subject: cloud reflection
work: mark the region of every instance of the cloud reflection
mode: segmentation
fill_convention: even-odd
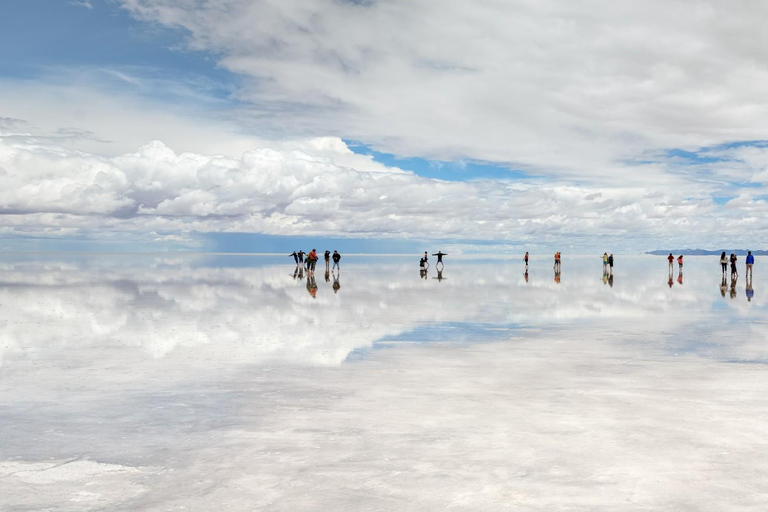
[[[424,333],[434,328],[434,341],[456,341],[444,324],[462,324],[463,341],[471,341],[473,329],[482,340],[492,331],[498,339],[518,330],[542,329],[551,334],[587,340],[596,333],[677,346],[679,340],[695,335],[702,347],[719,332],[732,341],[734,329],[748,329],[765,309],[754,297],[759,284],[748,283],[746,298],[740,283],[717,287],[719,274],[708,275],[706,262],[688,265],[684,287],[680,278],[667,287],[662,259],[625,257],[608,287],[604,285],[597,260],[573,258],[564,263],[561,282],[552,281],[551,269],[532,267],[530,273],[486,262],[453,264],[439,274],[432,268],[426,280],[417,267],[395,260],[372,271],[367,260],[350,261],[343,272],[313,279],[287,265],[264,265],[248,268],[200,267],[190,258],[167,262],[160,259],[123,266],[94,266],[75,263],[5,263],[0,290],[3,318],[0,328],[0,361],[20,357],[36,357],[44,352],[91,351],[95,354],[118,350],[123,361],[147,359],[190,359],[252,363],[275,362],[317,365],[340,365],[353,352],[393,340],[424,339]]]

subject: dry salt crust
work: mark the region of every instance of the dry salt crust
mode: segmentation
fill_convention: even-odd
[[[765,310],[761,303],[721,298],[715,284],[691,271],[687,286],[668,289],[665,275],[646,278],[642,259],[635,276],[624,275],[612,290],[587,274],[564,274],[561,287],[543,277],[529,283],[473,265],[455,269],[449,282],[427,282],[393,268],[388,278],[350,269],[339,295],[323,288],[325,303],[312,302],[302,284],[279,276],[280,269],[171,269],[154,275],[134,269],[105,278],[80,267],[33,273],[14,266],[4,269],[15,285],[0,286],[0,306],[17,320],[2,322],[4,357],[0,371],[0,502],[2,510],[420,510],[580,510],[763,511],[768,507],[768,463],[764,459],[768,421]],[[445,321],[495,332],[490,341],[447,343],[451,331]],[[387,347],[340,359],[331,348],[335,338],[349,355],[383,341]],[[280,317],[262,330],[241,320],[249,313],[255,318]],[[278,333],[291,344],[304,339],[300,351],[279,348]],[[414,308],[433,297],[440,291],[439,307]],[[162,339],[175,329],[182,332],[177,343]],[[213,329],[230,315],[230,330]],[[423,337],[439,336],[438,343],[422,343]],[[56,312],[40,323],[42,311]],[[150,345],[154,335],[162,351]],[[185,337],[197,331],[193,344]]]

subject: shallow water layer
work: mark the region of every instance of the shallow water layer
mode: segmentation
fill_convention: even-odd
[[[419,272],[417,257],[345,256],[339,271],[326,274],[323,262],[310,277],[284,256],[3,255],[0,259],[0,503],[4,510],[176,510],[617,510],[763,510],[768,504],[768,464],[761,455],[768,447],[763,435],[768,424],[765,276],[757,265],[754,277],[722,275],[716,257],[692,257],[669,273],[665,257],[618,256],[613,274],[604,274],[600,257],[565,257],[558,276],[549,258],[533,258],[526,276],[522,261],[447,259],[442,271]]]

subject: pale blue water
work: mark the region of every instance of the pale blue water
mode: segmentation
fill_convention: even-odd
[[[550,259],[533,257],[527,279],[522,261],[446,259],[445,269],[420,275],[416,257],[344,256],[340,272],[326,276],[322,260],[313,278],[297,272],[290,258],[269,256],[8,254],[0,256],[0,453],[1,498],[7,509],[96,510],[100,507],[213,509],[227,502],[236,510],[391,509],[396,501],[401,509],[457,507],[462,510],[515,509],[510,503],[541,511],[579,501],[585,510],[616,506],[707,510],[707,482],[764,489],[768,469],[747,455],[765,447],[761,437],[749,437],[742,422],[759,431],[768,425],[768,412],[763,394],[768,357],[767,280],[759,257],[753,280],[747,280],[740,260],[738,280],[722,280],[717,257],[687,257],[682,278],[676,264],[670,281],[665,257],[619,256],[612,277],[603,276],[601,257],[565,257],[558,283]],[[644,473],[656,464],[678,483],[677,491],[650,485],[631,502],[622,475]],[[458,458],[489,456],[485,483],[450,477],[459,473]],[[568,488],[552,471],[553,457],[568,473],[567,483],[585,480],[556,500],[544,499],[539,490]],[[576,440],[596,446],[620,442],[609,461],[596,454],[572,455]],[[381,466],[380,457],[391,448],[399,469],[421,483],[423,493]],[[666,447],[687,445],[698,454],[694,459],[666,460]],[[419,451],[432,435],[469,445],[441,444],[424,453]],[[497,451],[529,454],[524,471],[514,457],[496,461]],[[573,425],[573,440],[563,433],[544,435],[554,425]],[[486,435],[477,439],[468,430],[479,420]],[[738,495],[729,510],[756,504]],[[659,450],[653,462],[639,460],[639,452]],[[718,452],[741,453],[725,467]],[[593,488],[600,470],[613,475],[600,486]],[[372,488],[358,479],[361,470],[377,483]],[[636,450],[638,454],[616,466],[616,458]],[[665,427],[672,417],[687,434]],[[354,467],[329,462],[352,457]],[[321,492],[315,502],[300,497]],[[579,438],[584,427],[595,437]],[[601,411],[585,419],[582,411]],[[739,435],[715,434],[738,429]]]

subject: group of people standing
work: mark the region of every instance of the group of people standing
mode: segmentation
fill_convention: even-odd
[[[738,259],[736,254],[732,253],[728,256],[726,256],[726,252],[723,251],[720,258],[720,262],[723,275],[727,274],[728,265],[730,262],[731,277],[738,276],[738,272],[736,264]],[[753,256],[750,250],[746,257],[746,273],[748,277],[752,277],[752,268],[754,264],[754,254]]]
[[[427,251],[425,251],[423,256],[420,260],[420,269],[425,270],[429,268],[429,260],[428,255],[429,255]],[[442,253],[442,251],[438,251],[438,253],[433,253],[432,255],[437,257],[437,261],[436,266],[438,265],[444,267],[443,259],[442,261],[443,256],[447,256],[447,253]]]
[[[317,250],[313,248],[308,254],[303,251],[294,251],[287,256],[293,257],[297,266],[305,266],[307,271],[314,273],[318,259]],[[330,261],[333,260],[333,269],[340,269],[339,263],[341,258],[339,251],[334,250],[332,255],[329,250],[325,250],[324,257],[326,265],[326,272],[330,271]]]
[[[300,279],[304,277],[304,271],[306,268],[306,287],[309,294],[312,298],[316,298],[318,288],[314,273],[318,258],[317,251],[313,248],[308,254],[303,251],[295,251],[288,255],[294,258],[296,264],[296,268],[293,275],[294,279]],[[335,249],[332,255],[329,250],[325,250],[324,257],[326,265],[325,274],[325,281],[330,282],[331,274],[333,277],[333,290],[336,294],[340,288],[340,268],[339,263],[342,256]],[[333,267],[331,270],[330,263],[331,259],[333,262]]]
[[[608,255],[605,251],[602,257],[603,263],[603,271],[604,275],[613,275],[614,258],[613,254]]]
[[[725,297],[725,293],[728,288],[727,276],[729,264],[730,266],[730,276],[731,280],[730,287],[730,296],[732,299],[736,297],[736,287],[739,276],[737,265],[738,258],[733,252],[727,257],[724,250],[720,257],[720,261],[722,273],[722,278],[720,288],[722,296]],[[745,262],[746,266],[746,292],[747,300],[751,301],[754,295],[752,283],[752,269],[755,259],[751,252],[752,251],[748,251]]]

